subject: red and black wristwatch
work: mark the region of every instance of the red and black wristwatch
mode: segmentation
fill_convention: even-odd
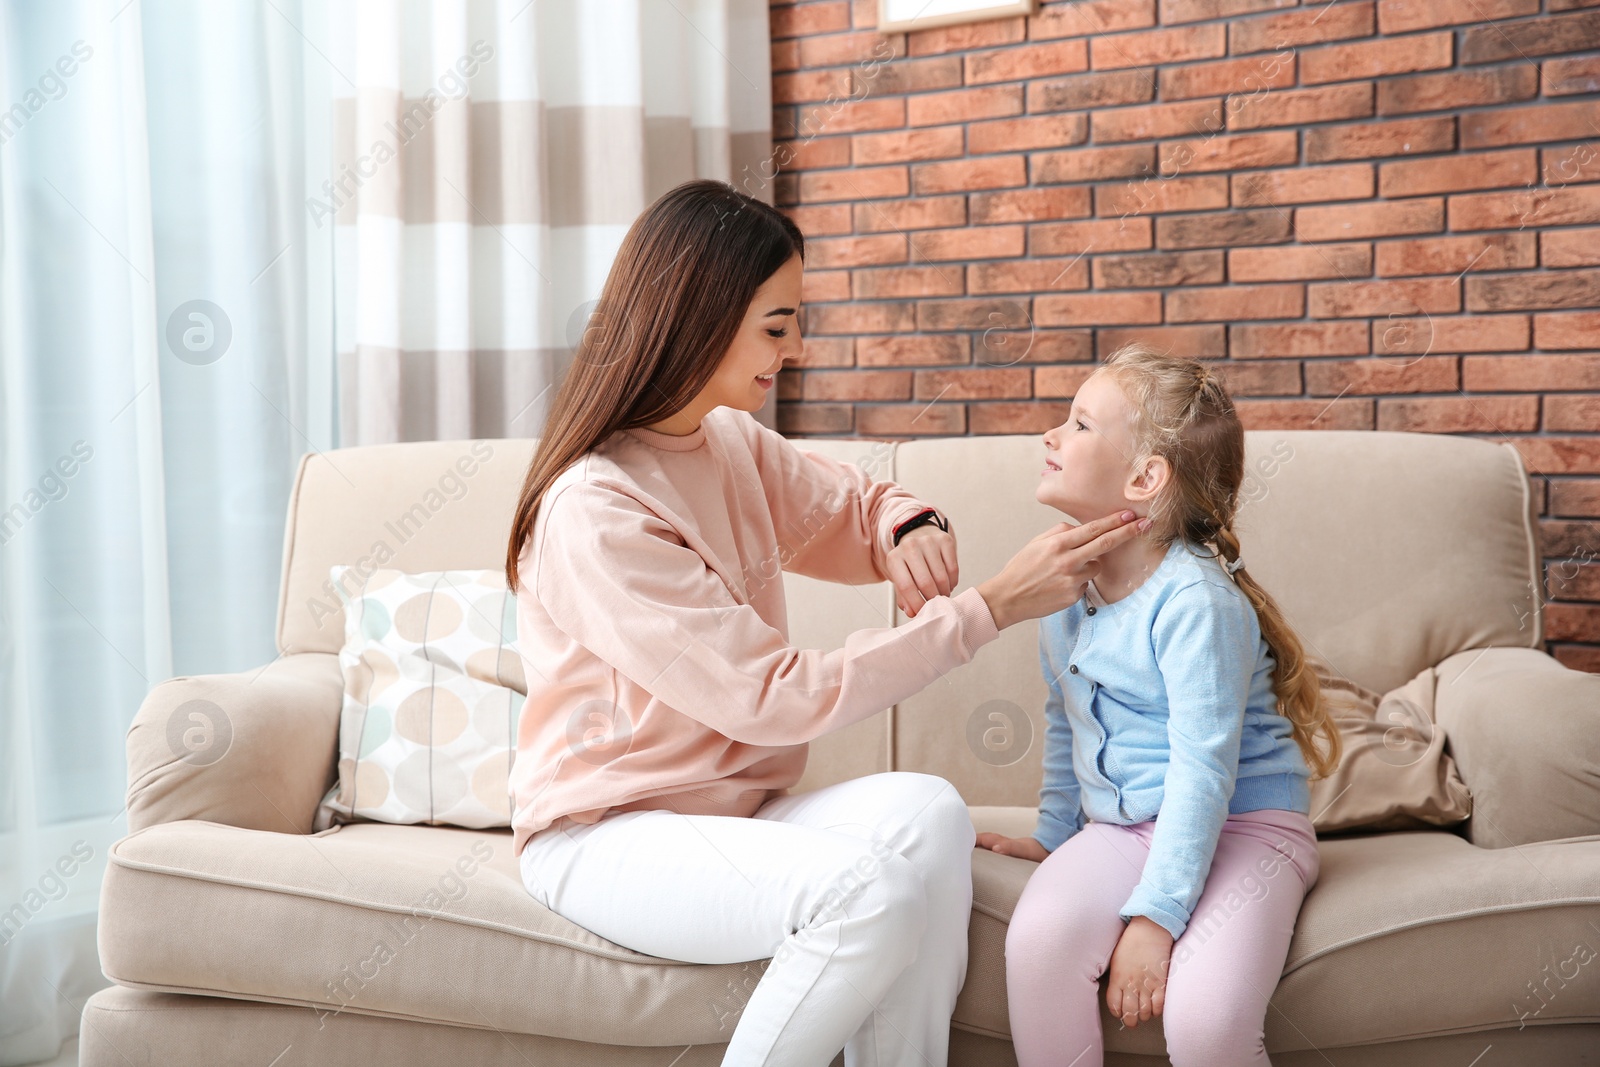
[[[931,523],[937,526],[941,531],[949,532],[950,526],[948,519],[942,517],[935,509],[929,508],[897,525],[893,532],[893,545],[897,546],[902,537],[907,533],[916,528]]]

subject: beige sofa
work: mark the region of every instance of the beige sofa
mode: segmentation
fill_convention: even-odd
[[[98,949],[112,985],[88,1001],[80,1053],[86,1067],[132,1064],[643,1065],[714,1065],[764,962],[709,967],[648,958],[601,939],[537,905],[522,888],[506,832],[362,823],[310,835],[313,813],[332,779],[341,690],[342,617],[318,611],[329,566],[375,553],[405,571],[501,567],[511,509],[534,442],[500,439],[480,465],[463,442],[404,444],[307,455],[290,504],[278,625],[279,658],[251,673],[174,678],[152,689],[128,734],[130,833],[113,847],[103,889]],[[1324,837],[1320,881],[1306,900],[1266,1024],[1274,1064],[1443,1066],[1600,1063],[1600,677],[1566,670],[1544,653],[1534,488],[1511,447],[1470,438],[1382,432],[1249,432],[1243,554],[1315,650],[1354,681],[1382,693],[1439,664],[1438,714],[1476,809],[1461,830]],[[1039,783],[1045,691],[1028,622],[907,703],[815,743],[801,789],[891,768],[938,773],[960,787],[978,828],[1031,833]],[[994,574],[1021,544],[1060,516],[1032,499],[1040,446],[1031,434],[913,441],[805,440],[797,443],[895,481],[948,511],[959,536],[961,589]],[[970,969],[952,1024],[952,1065],[1011,1065],[1002,951],[1007,918],[1034,864],[975,849]],[[794,642],[836,648],[850,631],[895,622],[890,586],[831,586],[787,575]],[[979,758],[966,736],[977,709],[1003,700],[1030,719],[1034,738],[1016,762]],[[218,760],[178,759],[168,734],[199,699],[222,709],[227,752]],[[1166,1065],[1160,1020],[1127,1031],[1105,1016],[1110,1064]],[[410,914],[466,867],[444,915]]]

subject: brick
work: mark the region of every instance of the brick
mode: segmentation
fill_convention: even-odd
[[[770,12],[770,36],[774,39],[811,36],[848,30],[851,26],[850,4],[841,2],[811,3],[789,7],[773,7]]]
[[[1379,398],[1377,429],[1389,431],[1435,433],[1497,433],[1532,432],[1539,428],[1539,398],[1533,397],[1458,396],[1458,397]]]
[[[1290,240],[1290,218],[1288,213],[1274,209],[1238,210],[1221,213],[1160,218],[1156,220],[1156,244],[1163,249],[1173,249],[1273,244]]]
[[[770,60],[771,68],[774,73],[792,71],[800,68],[800,41],[793,39],[772,42],[770,49]]]
[[[1435,117],[1343,126],[1312,127],[1306,131],[1306,158],[1308,162],[1373,158],[1449,151],[1455,148],[1455,117]]]
[[[1220,361],[1210,365],[1213,372],[1219,374],[1230,397],[1253,396],[1298,396],[1302,391],[1300,365],[1290,361],[1271,361],[1249,362]]]
[[[1177,67],[1161,67],[1158,76],[1161,98],[1168,101],[1201,97],[1263,91],[1294,86],[1296,80],[1297,60],[1293,54],[1286,58],[1274,53],[1203,63],[1188,64]]]
[[[1041,326],[1090,326],[1145,323],[1156,324],[1162,321],[1161,294],[1156,292],[1092,293],[1078,294],[1054,294],[1039,296],[1034,301],[1034,321]]]
[[[1600,350],[1600,311],[1586,311],[1571,313],[1543,313],[1534,315],[1534,347],[1541,349],[1589,349]]]
[[[905,101],[900,98],[866,99],[820,107],[802,108],[796,126],[795,137],[811,137],[896,128],[905,126]]]
[[[852,272],[851,287],[853,299],[858,300],[964,295],[964,271],[958,266],[910,267],[866,269]]]
[[[1440,196],[1388,202],[1379,202],[1355,205],[1334,205],[1296,208],[1294,220],[1295,237],[1301,241],[1330,241],[1439,232],[1444,228],[1444,201]]]
[[[964,155],[963,132],[962,126],[946,126],[933,128],[858,135],[852,138],[854,161],[857,166],[954,157]]]
[[[1372,272],[1373,248],[1364,242],[1342,244],[1257,248],[1236,248],[1228,251],[1228,279],[1234,282],[1345,279],[1368,277]]]
[[[847,300],[851,298],[850,279],[849,272],[844,270],[806,270],[802,277],[802,303],[809,304],[821,302]]]
[[[1592,50],[1600,39],[1600,11],[1560,15],[1550,15],[1518,22],[1468,28],[1462,33],[1461,62],[1465,65],[1559,53]]]
[[[1096,289],[1111,289],[1211,284],[1224,282],[1223,253],[1217,250],[1101,256],[1096,257],[1093,264],[1093,284]]]
[[[1544,605],[1544,635],[1547,642],[1564,640],[1593,642],[1600,639],[1600,606],[1555,603],[1549,602]],[[1530,447],[1521,450],[1525,453],[1536,450]]]
[[[1218,135],[1201,139],[1163,142],[1160,146],[1159,174],[1172,175],[1181,172],[1198,172],[1245,169],[1296,163],[1298,159],[1298,137],[1295,131],[1286,130],[1251,134]]]
[[[1002,366],[1087,361],[1092,359],[1091,331],[1087,329],[1066,329],[1044,330],[1031,326],[1025,329],[985,329],[975,344],[975,362],[981,365]]]
[[[1550,482],[1548,514],[1589,518],[1600,518],[1600,479],[1566,479]]]
[[[1295,6],[1299,0],[1160,0],[1160,21],[1167,25],[1221,18]]]
[[[1373,400],[1365,398],[1340,398],[1332,400],[1236,400],[1235,407],[1245,430],[1274,429],[1351,430],[1371,430],[1374,426]]]
[[[772,100],[774,104],[797,103],[845,99],[851,94],[851,79],[848,71],[801,71],[796,73],[774,74],[772,81]]]
[[[856,334],[908,332],[916,328],[914,310],[911,304],[896,302],[866,303],[854,302],[840,305],[816,305],[805,309],[806,318],[804,332],[815,334]]]
[[[783,213],[793,220],[806,238],[837,234],[849,234],[852,228],[850,209],[849,205],[833,204],[809,206],[793,206],[782,208]]]
[[[904,197],[908,189],[905,166],[874,166],[867,168],[857,167],[847,171],[809,171],[800,175],[800,198],[814,202],[821,200],[874,200],[879,197]]]
[[[1092,181],[1108,178],[1145,175],[1153,171],[1155,160],[1155,145],[1127,145],[1033,154],[1030,158],[1033,181],[1037,184],[1049,184]]]
[[[1328,46],[1305,51],[1300,54],[1300,79],[1302,86],[1447,68],[1453,65],[1454,33],[1446,32],[1410,35],[1400,38],[1375,40]]]
[[[1368,3],[1321,3],[1296,11],[1238,19],[1230,23],[1230,53],[1235,55],[1314,44],[1330,41],[1371,36],[1375,30],[1374,4]]]
[[[1156,22],[1156,6],[1154,0],[1079,0],[1069,4],[1049,4],[1029,20],[1029,38],[1039,40],[1079,37],[1152,27]]]
[[[970,218],[975,226],[1011,222],[1031,222],[1083,217],[1090,215],[1090,192],[1086,187],[1045,187],[1025,188],[1011,191],[971,194]]]
[[[772,161],[777,167],[786,171],[795,171],[849,166],[851,162],[851,143],[849,137],[829,137],[778,142],[774,146]]]
[[[1567,103],[1543,104],[1527,107],[1468,113],[1460,117],[1460,144],[1464,148],[1549,141],[1574,140],[1591,136],[1600,128],[1600,100],[1583,100]]]
[[[1141,250],[1152,248],[1151,223],[1148,218],[1131,217],[1125,218],[1034,225],[1030,227],[1029,254],[1033,256],[1085,254],[1091,250],[1100,252]]]
[[[893,367],[962,364],[970,363],[971,347],[970,337],[966,334],[920,335],[901,337],[892,336],[864,337],[856,341],[856,362],[862,367]]]
[[[807,242],[806,266],[807,270],[874,265],[908,262],[907,238],[901,233],[887,233],[878,235],[831,238]]]
[[[1018,85],[999,85],[912,95],[907,100],[907,121],[910,126],[939,125],[1018,115],[1023,112],[1023,89]]]
[[[933,194],[1020,186],[1026,184],[1025,156],[1017,155],[990,156],[939,163],[912,164],[912,185],[916,195],[923,196]]]
[[[974,123],[967,127],[967,151],[976,154],[1055,148],[1078,144],[1086,140],[1088,132],[1088,117],[1081,113],[1063,113],[1048,115]]]
[[[1229,328],[1229,354],[1236,359],[1248,359],[1317,356],[1366,355],[1369,350],[1369,331],[1367,322],[1328,322],[1324,323],[1262,324],[1235,325]]]
[[[992,298],[976,299],[924,300],[916,304],[917,329],[924,331],[1015,329],[1026,328],[1029,324],[1027,300]]]
[[[1098,35],[1090,39],[1090,64],[1093,69],[1113,69],[1150,66],[1221,57],[1227,53],[1227,34],[1225,24],[1214,23],[1201,26],[1156,29],[1137,33],[1113,35]]]
[[[1091,115],[1092,138],[1097,142],[1131,141],[1204,134],[1223,129],[1221,101],[1212,99],[1173,103],[1094,110]]]
[[[1532,63],[1520,62],[1476,71],[1460,71],[1387,79],[1377,83],[1377,114],[1388,115],[1495,105],[1532,99],[1539,93],[1539,72]]]
[[[971,86],[1010,81],[1021,81],[1088,70],[1088,55],[1086,43],[1083,39],[1068,39],[1037,44],[1023,45],[967,55],[965,59],[965,82]]]
[[[991,258],[1023,255],[1027,233],[1023,225],[1001,225],[924,231],[909,240],[913,259],[917,261],[941,261]]]
[[[1600,269],[1575,269],[1564,271],[1532,274],[1465,278],[1467,307],[1473,311],[1492,311],[1595,307],[1600,305]]]
[[[847,337],[825,337],[809,336],[802,339],[802,355],[793,363],[785,366],[784,371],[797,368],[826,367],[846,367],[854,364],[854,340]]]
[[[969,432],[974,435],[991,435],[1040,434],[1064,423],[1071,406],[1065,402],[1050,403],[1041,401],[1019,402],[998,401],[969,405]]]
[[[1453,313],[1461,310],[1461,282],[1454,278],[1427,278],[1421,279],[1311,283],[1307,286],[1308,315],[1313,318],[1330,318]]]
[[[776,411],[776,421],[778,430],[787,435],[828,434],[848,433],[852,429],[853,409],[849,404],[826,404],[778,403]]]
[[[1095,339],[1099,357],[1102,361],[1120,346],[1133,341],[1143,341],[1176,355],[1198,358],[1218,358],[1227,354],[1226,327],[1220,324],[1198,324],[1128,328],[1108,328],[1097,330]]]
[[[1379,167],[1378,186],[1379,195],[1386,199],[1501,187],[1530,185],[1538,179],[1535,152],[1531,149],[1508,149],[1499,151],[1455,154],[1446,157],[1382,163]]]
[[[802,395],[805,400],[832,401],[880,400],[907,400],[911,398],[912,378],[913,372],[901,370],[822,370],[806,372],[802,381]]]
[[[1545,184],[1552,186],[1560,186],[1576,182],[1587,182],[1600,181],[1600,141],[1589,143],[1542,149],[1542,174]]]
[[[993,19],[928,29],[911,31],[907,34],[908,50],[912,55],[925,55],[992,47],[1020,42],[1026,38],[1026,20],[1021,17],[1001,19]]]
[[[1373,351],[1377,355],[1511,351],[1527,349],[1529,337],[1529,316],[1524,315],[1483,315],[1403,317],[1390,316],[1375,325],[1373,332]]]
[[[874,65],[866,69],[851,69],[851,95],[860,98],[868,96],[882,97],[900,94],[957,88],[963,84],[963,70],[961,58],[957,56],[942,56],[925,59],[901,59],[888,63]]]
[[[1027,87],[1027,109],[1030,113],[1089,109],[1127,104],[1148,102],[1154,98],[1156,79],[1150,71],[1131,70],[1078,75],[1031,83]]]
[[[914,404],[881,404],[859,405],[856,410],[857,433],[864,436],[901,437],[953,436],[964,435],[966,427],[966,406],[961,404]]]
[[[1032,369],[1023,367],[936,370],[914,371],[914,397],[919,400],[981,400],[1026,398],[1032,395]]]
[[[1458,359],[1453,355],[1413,359],[1369,358],[1349,360],[1309,359],[1304,366],[1307,393],[1311,395],[1374,395],[1416,393],[1451,392],[1459,389]]]
[[[891,230],[895,231],[960,226],[967,223],[966,197],[959,195],[951,195],[857,204],[853,208],[853,222],[855,231],[863,234]]]
[[[1523,233],[1479,235],[1379,242],[1377,246],[1376,273],[1384,277],[1450,273],[1457,275],[1467,272],[1528,268],[1535,267],[1537,260],[1536,234]]]
[[[1373,89],[1370,82],[1317,88],[1270,91],[1247,96],[1228,96],[1227,101],[1227,124],[1230,131],[1279,126],[1295,126],[1327,121],[1370,117],[1374,114]]]
[[[1377,12],[1378,30],[1384,34],[1397,34],[1467,23],[1475,23],[1539,13],[1539,0],[1379,0]]]
[[[1103,216],[1193,211],[1227,207],[1229,203],[1228,178],[1224,175],[1200,175],[1165,179],[1149,178],[1095,186],[1095,214]]]
[[[1168,293],[1166,297],[1166,321],[1175,323],[1297,318],[1305,313],[1305,287],[1298,284],[1275,284],[1247,285],[1235,284],[1222,287],[1182,289]]]
[[[1335,200],[1370,199],[1375,188],[1375,174],[1373,165],[1362,163],[1237,174],[1231,175],[1233,204],[1240,207],[1280,204],[1297,204]]]
[[[1542,90],[1545,96],[1567,95],[1600,92],[1600,56],[1586,56],[1582,57],[1549,59],[1542,64]]]
[[[1588,186],[1568,187],[1556,189],[1537,187],[1532,190],[1461,194],[1449,197],[1449,221],[1451,230],[1497,229],[1559,226],[1600,222],[1600,187]]]
[[[849,32],[806,37],[796,42],[781,42],[798,44],[798,66],[807,69],[851,65],[875,60],[880,63],[906,55],[906,42],[903,34],[880,35],[874,32]]]
[[[1600,228],[1593,229],[1546,231],[1539,234],[1540,243],[1541,265],[1547,267],[1600,266]]]
[[[967,288],[971,295],[1081,290],[1089,288],[1089,265],[1087,259],[1054,257],[970,264],[967,268]]]
[[[1581,433],[1594,433],[1595,427],[1600,426],[1600,396],[1546,396],[1544,400],[1544,430],[1553,432],[1574,431]],[[1600,600],[1600,582],[1596,582],[1583,596],[1573,598],[1580,600]],[[1591,577],[1600,577],[1600,571],[1590,566]],[[1538,397],[1525,397],[1529,403],[1538,403]]]
[[[1040,366],[1034,370],[1034,396],[1041,398],[1072,398],[1087,379],[1096,369],[1092,366]]]
[[[1473,391],[1494,392],[1524,391],[1529,392],[1591,390],[1600,389],[1600,353],[1565,355],[1491,355],[1463,357],[1462,372],[1463,388]]]

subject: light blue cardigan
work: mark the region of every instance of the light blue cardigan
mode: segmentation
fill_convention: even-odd
[[[1278,713],[1270,676],[1274,663],[1252,604],[1206,547],[1175,539],[1159,566],[1131,595],[1099,607],[1087,597],[1040,622],[1040,666],[1049,685],[1043,780],[1035,840],[1052,852],[1090,820],[1129,825],[1156,818],[1150,851],[1140,881],[1119,914],[1125,919],[1144,914],[1179,938],[1200,898],[1224,821],[1229,814],[1273,807],[1309,814],[1309,767],[1292,737],[1290,720]]]

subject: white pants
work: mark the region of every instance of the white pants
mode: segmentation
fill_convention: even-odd
[[[884,772],[769,801],[751,817],[684,815],[668,810],[611,812],[588,826],[561,820],[530,838],[520,859],[523,882],[536,900],[572,922],[627,948],[661,958],[709,964],[771,959],[742,1009],[723,1061],[725,1067],[827,1067],[843,1048],[847,1067],[946,1067],[951,1014],[966,973],[975,832],[964,800],[945,778],[914,772]]]

